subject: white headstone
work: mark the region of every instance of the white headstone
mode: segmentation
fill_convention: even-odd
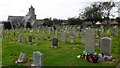
[[[67,32],[63,31],[62,33],[62,37],[60,38],[62,38],[62,42],[66,43],[66,34],[65,33]]]
[[[111,56],[111,51],[112,39],[107,37],[103,37],[102,39],[101,37],[100,44],[100,49],[101,55],[102,53],[107,56]]]
[[[94,53],[95,49],[95,29],[86,29],[85,34],[85,51],[90,53]]]

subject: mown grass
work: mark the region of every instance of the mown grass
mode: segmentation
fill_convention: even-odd
[[[49,40],[45,40],[39,39],[41,40],[35,40],[34,38],[33,43],[34,44],[38,44],[37,46],[33,45],[30,45],[26,43],[22,42],[13,41],[13,37],[15,39],[17,39],[17,37],[13,36],[12,30],[8,31],[10,32],[10,39],[3,39],[2,42],[3,43],[2,46],[2,65],[4,66],[8,66],[8,67],[12,66],[16,67],[21,66],[25,66],[22,64],[17,64],[15,63],[16,59],[18,59],[20,52],[21,52],[25,53],[29,62],[32,63],[33,59],[33,55],[32,55],[34,51],[40,51],[43,55],[43,65],[46,66],[116,66],[118,63],[118,38],[117,33],[115,37],[112,37],[112,55],[115,59],[116,60],[112,63],[111,64],[103,62],[99,62],[95,64],[94,63],[90,63],[83,59],[77,59],[76,56],[80,54],[84,51],[84,45],[81,44],[81,37],[82,39],[81,33],[77,39],[76,37],[76,42],[78,43],[72,43],[74,44],[68,43],[62,43],[61,40],[61,36],[60,32],[58,33],[59,37],[58,35],[59,43],[58,41],[59,48],[53,49],[55,48],[50,48],[51,44],[52,44],[52,40],[48,41]],[[100,53],[100,48],[96,46],[95,48],[95,52]],[[28,39],[29,32],[27,32],[26,31],[25,36],[27,36],[27,41]],[[48,32],[45,33],[45,38],[47,38]],[[39,34],[39,38],[41,37],[42,31]],[[67,35],[67,40],[69,43],[69,38]],[[51,37],[54,37],[53,33],[52,35],[51,33]],[[108,35],[105,33],[106,36],[110,36]],[[35,35],[34,33],[33,35]]]

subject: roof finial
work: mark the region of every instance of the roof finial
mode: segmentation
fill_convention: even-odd
[[[33,8],[32,4],[30,8]]]

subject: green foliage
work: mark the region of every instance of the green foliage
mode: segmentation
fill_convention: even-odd
[[[53,24],[51,20],[51,18],[45,18],[44,20],[44,24],[45,26],[49,26],[53,25]]]
[[[82,24],[82,20],[81,20],[78,18],[69,18],[68,20],[68,24],[71,25],[81,25]]]
[[[32,28],[31,23],[29,22],[27,22],[26,28]]]
[[[9,22],[4,22],[4,28],[7,29],[11,29],[12,27],[11,28],[11,23]]]
[[[80,17],[85,19],[86,21],[90,21],[94,22],[101,21],[106,20],[103,18],[107,18],[108,21],[109,19],[111,9],[114,7],[114,2],[108,2],[110,1],[106,2],[95,2],[90,5],[91,6],[85,7],[85,8],[83,12],[81,12]],[[95,24],[96,23],[94,23],[94,24]]]
[[[117,17],[116,19],[119,24],[120,24],[120,17]]]

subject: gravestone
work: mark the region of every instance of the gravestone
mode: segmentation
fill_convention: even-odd
[[[22,37],[18,36],[18,42],[21,42],[21,38]]]
[[[32,44],[32,35],[29,36],[28,44]]]
[[[107,37],[104,37],[100,39],[100,51],[101,55],[102,53],[107,56],[111,56],[111,51],[112,39]]]
[[[50,40],[50,35],[48,35],[48,40]]]
[[[16,63],[21,63],[26,62],[26,55],[25,54],[21,52],[18,59],[17,59]]]
[[[77,30],[75,33],[76,37],[79,37],[79,32]]]
[[[74,36],[70,36],[70,42],[73,43],[75,42],[75,40]]]
[[[55,36],[53,37],[57,39],[58,37],[58,32],[59,31],[55,30]]]
[[[114,36],[116,31],[115,27],[113,27],[111,32],[111,36]]]
[[[110,30],[108,28],[107,33],[108,34],[110,34]]]
[[[51,49],[52,48],[58,48],[58,39],[57,38],[53,38],[52,43]]]
[[[56,29],[55,31],[55,35],[52,41],[52,45],[51,48],[58,48],[58,33]]]
[[[97,34],[99,38],[101,35],[101,30],[98,30]]]
[[[43,61],[43,54],[41,52],[37,51],[35,52],[33,52],[33,64],[30,65],[33,66],[34,66],[38,68],[42,68],[40,67],[43,66],[42,59]]]
[[[20,33],[22,33],[22,29],[20,27]]]
[[[39,38],[38,39],[38,34],[36,34],[36,38],[34,39],[38,40]]]
[[[62,37],[61,38],[63,43],[66,43],[66,38],[65,31],[62,32]]]
[[[85,34],[85,44],[84,42],[85,46],[85,51],[90,53],[94,53],[95,49],[95,30],[93,29],[86,29]]]
[[[95,45],[98,46],[99,46],[100,42],[99,43],[99,39],[95,39]]]
[[[27,41],[26,42],[26,37],[24,35],[23,40],[23,42],[26,43]]]
[[[101,32],[100,35],[101,38],[104,37],[104,32]]]
[[[42,36],[42,40],[46,39],[44,37],[44,35],[45,33],[43,29]]]
[[[84,46],[85,42],[85,30],[83,29],[81,30],[82,38],[82,42],[81,42]]]
[[[49,27],[48,30],[48,40],[50,40],[51,36],[50,38],[51,32],[51,27]]]

